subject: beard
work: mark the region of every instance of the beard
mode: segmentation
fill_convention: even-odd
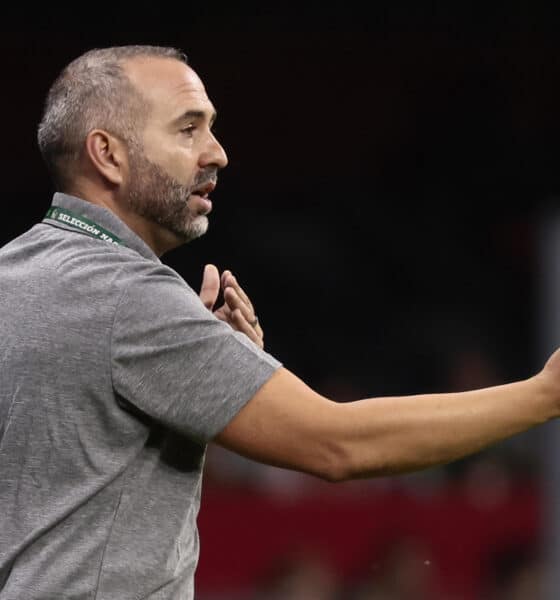
[[[191,210],[187,204],[190,195],[195,187],[216,179],[216,168],[212,167],[198,173],[192,185],[184,185],[166,173],[163,168],[147,159],[140,148],[130,148],[129,156],[130,172],[131,177],[128,198],[130,208],[137,214],[159,225],[179,237],[184,243],[189,242],[203,235],[208,230],[208,218]]]

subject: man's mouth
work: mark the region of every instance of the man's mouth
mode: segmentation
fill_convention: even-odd
[[[215,189],[216,185],[216,181],[214,179],[213,181],[209,181],[205,183],[194,187],[191,193],[192,194],[199,196],[203,198],[207,198],[210,193]]]
[[[212,203],[209,198],[209,194],[216,188],[216,181],[209,181],[193,188],[189,197],[189,201],[192,205],[192,210],[199,214],[206,215],[212,210]]]

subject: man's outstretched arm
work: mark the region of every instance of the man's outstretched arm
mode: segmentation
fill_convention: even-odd
[[[364,399],[345,403],[333,402],[318,394],[286,369],[279,369],[215,439],[217,443],[235,452],[263,463],[299,470],[333,481],[393,474],[420,469],[454,460],[556,417],[560,415],[560,351],[553,355],[541,372],[527,380],[468,392]]]

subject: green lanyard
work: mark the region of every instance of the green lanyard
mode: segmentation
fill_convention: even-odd
[[[72,212],[67,209],[53,205],[49,209],[45,217],[64,224],[75,230],[86,234],[92,237],[118,245],[125,245],[123,241],[114,234],[100,226],[93,221],[81,215]]]

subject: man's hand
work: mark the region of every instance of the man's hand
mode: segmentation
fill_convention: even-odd
[[[536,378],[544,384],[543,390],[553,398],[555,398],[556,411],[556,416],[560,417],[560,349],[557,349],[548,359],[543,369],[537,374]]]
[[[216,317],[226,322],[236,330],[246,334],[249,338],[261,348],[265,347],[263,341],[264,334],[256,316],[252,303],[231,272],[227,270],[222,273],[221,277],[216,266],[209,264],[205,266],[201,290],[199,295],[204,305],[213,312]],[[214,311],[214,306],[218,298],[221,286],[225,303],[219,308]]]

